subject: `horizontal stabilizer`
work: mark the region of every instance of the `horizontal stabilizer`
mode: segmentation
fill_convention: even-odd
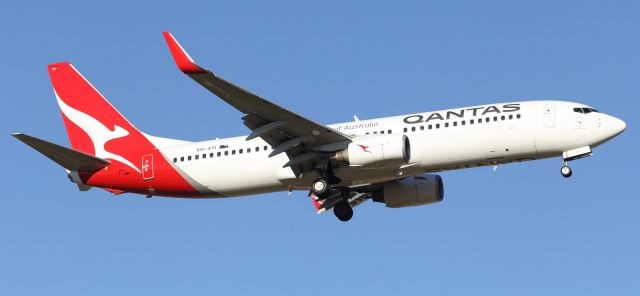
[[[91,172],[99,170],[111,164],[108,160],[90,155],[85,153],[62,146],[52,143],[21,133],[15,133],[11,135],[44,155],[69,171],[86,171]]]

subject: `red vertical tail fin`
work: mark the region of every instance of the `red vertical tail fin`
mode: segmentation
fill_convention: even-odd
[[[69,63],[57,63],[49,65],[48,70],[62,115],[65,126],[72,148],[94,156],[115,160],[139,172],[141,170],[132,163],[137,163],[137,151],[151,151],[154,147],[146,137],[132,125]]]
[[[98,158],[108,160],[108,166],[96,172],[79,172],[82,184],[97,187],[102,187],[113,193],[131,192],[146,194],[157,194],[175,196],[199,196],[200,194],[172,165],[155,145],[172,145],[182,141],[147,136],[138,130],[131,124],[69,63],[49,64],[49,73],[72,148]]]

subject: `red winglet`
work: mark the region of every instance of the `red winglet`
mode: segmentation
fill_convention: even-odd
[[[201,73],[205,72],[205,70],[198,66],[177,41],[170,32],[163,32],[163,35],[167,43],[171,53],[174,59],[176,64],[181,71],[186,74]]]

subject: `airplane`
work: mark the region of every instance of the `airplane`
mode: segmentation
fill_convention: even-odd
[[[20,132],[12,135],[65,168],[69,179],[83,192],[96,186],[114,194],[132,193],[153,196],[188,198],[225,198],[283,191],[303,190],[309,194],[318,214],[331,210],[340,221],[349,221],[353,215],[353,209],[369,199],[396,208],[424,205],[440,202],[445,197],[442,177],[434,173],[450,170],[497,165],[556,157],[562,159],[561,174],[566,178],[573,174],[568,162],[592,155],[592,150],[626,130],[626,122],[580,103],[552,100],[508,102],[364,120],[354,117],[354,121],[324,125],[288,110],[227,81],[197,64],[169,32],[163,32],[164,37],[178,69],[242,113],[242,122],[251,132],[246,136],[194,142],[152,136],[139,131],[102,96],[71,64],[66,62],[50,64],[48,70],[70,143],[71,149]]]

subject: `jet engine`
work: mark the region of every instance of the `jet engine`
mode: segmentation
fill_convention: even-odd
[[[432,174],[423,175],[387,183],[381,188],[372,194],[372,200],[375,202],[384,202],[388,208],[397,208],[424,205],[442,201],[444,197],[444,190],[442,178],[438,175]]]
[[[411,153],[409,138],[405,135],[383,134],[376,134],[374,135],[365,135],[357,137],[349,144],[347,148],[337,152],[335,156],[335,160],[354,166],[376,166],[387,167],[400,165],[409,162]]]

